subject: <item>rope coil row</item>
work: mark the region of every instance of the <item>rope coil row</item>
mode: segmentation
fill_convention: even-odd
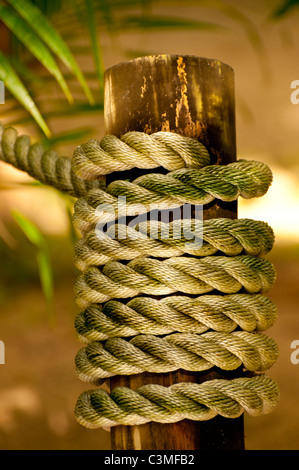
[[[85,426],[93,428],[123,424],[130,425],[148,422],[175,422],[185,418],[199,420],[211,419],[218,414],[233,418],[245,411],[253,415],[271,411],[279,399],[278,386],[262,373],[274,364],[278,356],[278,349],[274,340],[261,333],[274,324],[277,316],[277,308],[264,294],[275,282],[275,271],[271,262],[261,257],[272,249],[274,238],[273,230],[266,223],[247,219],[211,219],[203,222],[199,234],[195,233],[198,222],[192,215],[187,229],[176,221],[165,223],[157,220],[139,221],[132,225],[122,218],[145,214],[156,208],[180,208],[185,204],[204,205],[216,199],[232,201],[239,197],[250,198],[265,195],[272,181],[272,171],[262,162],[240,160],[225,166],[211,165],[207,149],[196,140],[165,132],[149,135],[139,132],[129,132],[119,139],[114,136],[105,136],[101,141],[92,140],[76,148],[72,160],[44,150],[40,144],[31,145],[27,136],[18,136],[14,129],[0,127],[0,158],[43,182],[79,198],[75,202],[74,223],[83,236],[75,245],[75,264],[81,272],[75,284],[76,301],[84,310],[76,318],[75,325],[79,340],[87,344],[78,353],[75,360],[77,374],[84,381],[98,385],[108,377],[149,372],[160,373],[178,370],[203,371],[215,366],[223,370],[234,370],[241,367],[258,375],[230,380],[210,380],[201,384],[179,383],[167,388],[156,385],[146,385],[135,391],[119,386],[108,394],[101,389],[84,392],[77,401],[75,412],[78,421]],[[142,169],[164,168],[168,174],[152,173],[141,176],[132,181],[116,180],[105,186],[105,174],[129,170],[135,167]],[[161,299],[153,298],[160,295],[167,296]]]
[[[164,335],[176,332],[187,333],[191,331],[198,334],[204,333],[210,329],[216,331],[230,332],[239,327],[241,330],[250,332],[259,331],[265,331],[273,325],[277,317],[277,308],[270,299],[262,295],[240,294],[222,296],[208,295],[203,295],[193,298],[182,296],[173,296],[165,297],[159,300],[149,297],[136,297],[125,303],[114,300],[108,301],[102,305],[93,304],[77,315],[75,322],[76,331],[81,343],[87,343],[91,341],[102,341],[115,337],[128,337],[146,333],[150,330],[153,335]]]
[[[220,332],[208,332],[200,335],[189,333],[175,333],[162,338],[151,335],[139,335],[128,341],[121,338],[114,338],[107,340],[104,344],[100,342],[92,342],[78,352],[75,363],[78,376],[83,380],[96,384],[101,383],[101,379],[117,375],[129,375],[150,372],[164,373],[182,369],[189,371],[201,371],[209,369],[214,366],[224,370],[235,370],[242,365],[249,371],[264,371],[272,367],[278,356],[278,350],[275,341],[261,333],[252,333],[237,331],[232,333]]]
[[[158,174],[152,174],[141,176],[132,182],[116,180],[111,183],[104,189],[98,189],[90,190],[85,197],[79,198],[75,204],[74,223],[82,234],[92,229],[98,223],[110,222],[123,216],[134,216],[138,213],[143,213],[154,207],[173,208],[186,204],[205,205],[217,198],[227,202],[235,200],[240,196],[244,198],[260,197],[266,193],[272,181],[272,174],[268,166],[260,162],[240,160],[225,166],[210,165],[200,169],[191,169],[185,168],[171,172],[166,175]]]
[[[173,423],[185,419],[204,421],[211,419],[218,415],[228,418],[238,418],[244,411],[253,416],[269,413],[276,407],[279,391],[275,382],[268,377],[262,375],[258,375],[252,378],[240,378],[232,380],[210,380],[200,384],[190,383],[178,383],[168,387],[156,385],[145,385],[134,391],[126,387],[115,387],[110,394],[101,389],[85,391],[81,394],[76,406],[75,412],[78,422],[84,426],[93,429],[101,427],[106,428],[119,424],[126,425],[138,425],[152,421],[162,423]]]
[[[169,171],[185,167],[200,168],[209,164],[210,160],[209,154],[204,146],[194,139],[167,132],[157,132],[150,135],[139,132],[128,132],[119,138],[111,135],[105,136],[100,141],[92,139],[76,148],[74,152],[72,161],[74,172],[81,177],[88,180],[93,180],[113,172],[129,170],[133,168],[148,169],[163,167]]]
[[[131,260],[141,256],[153,256],[161,258],[166,258],[188,254],[199,257],[213,255],[219,251],[228,256],[235,256],[243,253],[254,256],[263,255],[267,253],[272,249],[274,241],[273,230],[266,223],[249,219],[228,219],[221,218],[207,220],[200,222],[201,226],[197,231],[198,221],[191,219],[190,226],[186,228],[186,224],[182,227],[181,221],[167,223],[159,222],[154,220],[132,227],[119,223],[108,226],[106,233],[102,230],[90,231],[85,238],[80,239],[75,246],[75,265],[83,272],[89,266],[100,266],[112,260]]]
[[[189,294],[204,294],[216,290],[229,294],[238,292],[243,288],[249,293],[260,293],[268,291],[274,283],[276,274],[272,263],[266,259],[244,255],[234,257],[210,256],[200,259],[180,256],[169,258],[162,261],[149,258],[137,258],[126,264],[112,261],[104,265],[103,269],[94,266],[87,269],[82,275],[78,277],[75,286],[76,301],[80,307],[84,308],[93,303],[101,303],[114,298],[127,298],[136,296],[140,294],[157,295],[166,295],[178,292],[183,292]]]

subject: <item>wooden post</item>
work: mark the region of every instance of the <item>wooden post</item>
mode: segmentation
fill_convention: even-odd
[[[161,55],[138,58],[112,67],[106,71],[104,87],[105,97],[105,132],[119,137],[127,131],[143,131],[150,134],[159,131],[171,131],[198,139],[209,149],[213,164],[227,164],[236,160],[234,85],[234,74],[231,67],[218,61],[192,56]],[[244,450],[243,416],[234,420],[218,417],[205,422],[185,420],[172,424],[149,423],[139,426],[116,426],[111,429],[113,450],[231,450]],[[110,379],[111,388],[118,386],[127,386],[134,390],[143,384],[154,383],[168,386],[174,383],[183,381],[200,383],[213,378],[231,378],[241,375],[241,370],[227,373],[215,367],[207,372],[192,373],[181,370],[174,373],[162,374],[145,373],[128,377],[118,376]],[[237,218],[237,203],[224,203],[220,201],[215,201],[204,208],[204,218],[224,217]],[[117,178],[135,178],[141,174],[149,172],[135,169],[125,173],[113,174],[108,178],[108,182]],[[154,172],[165,171],[164,169],[155,169]]]

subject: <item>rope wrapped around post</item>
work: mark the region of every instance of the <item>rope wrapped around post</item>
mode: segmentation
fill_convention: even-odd
[[[84,309],[77,317],[75,323],[78,338],[86,344],[76,355],[76,371],[82,380],[99,385],[109,376],[134,374],[146,371],[160,373],[179,369],[199,371],[215,366],[225,370],[233,370],[241,366],[256,375],[229,380],[215,379],[200,384],[178,383],[166,388],[153,384],[142,387],[135,391],[119,386],[109,394],[101,389],[84,392],[77,401],[75,412],[78,422],[90,428],[140,424],[151,421],[169,423],[185,419],[206,420],[218,415],[235,418],[245,411],[253,415],[270,412],[279,400],[278,386],[263,373],[274,364],[278,356],[278,348],[274,340],[262,333],[273,324],[277,316],[276,306],[264,295],[275,282],[275,270],[271,262],[262,257],[273,248],[274,233],[267,223],[246,219],[211,219],[203,222],[200,243],[191,243],[185,231],[177,232],[178,220],[168,223],[148,221],[131,226],[118,221],[124,216],[132,217],[152,210],[152,204],[162,204],[171,208],[189,204],[207,204],[215,198],[227,201],[264,196],[272,181],[272,172],[265,163],[242,160],[223,166],[210,164],[209,154],[204,146],[196,140],[168,132],[160,132],[150,135],[140,132],[130,132],[119,138],[107,135],[100,141],[92,140],[78,147],[71,160],[50,151],[44,151],[39,143],[32,146],[26,136],[18,136],[14,129],[0,126],[0,158],[43,182],[79,198],[75,202],[74,223],[83,235],[75,247],[75,264],[81,272],[74,287],[78,305]],[[105,186],[105,175],[137,167],[144,169],[165,168],[167,174],[149,173],[132,181],[116,180]],[[192,234],[197,221],[192,217],[189,229]]]

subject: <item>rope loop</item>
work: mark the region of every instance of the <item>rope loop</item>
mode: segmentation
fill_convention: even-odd
[[[231,380],[210,380],[200,384],[190,383],[178,383],[168,387],[153,384],[143,386],[134,391],[124,387],[115,387],[110,394],[101,389],[91,390],[84,392],[79,396],[75,410],[75,414],[78,422],[88,428],[94,429],[102,427],[107,429],[118,424],[125,425],[140,425],[151,421],[161,423],[173,423],[186,419],[203,421],[211,419],[218,415],[228,418],[238,418],[244,411],[253,416],[270,413],[275,408],[279,395],[278,385],[271,379],[263,375],[258,375],[252,378],[243,377]]]
[[[41,182],[76,197],[73,221],[83,237],[75,244],[75,263],[80,272],[75,284],[76,301],[83,311],[76,316],[75,326],[78,337],[84,344],[75,357],[76,371],[81,380],[100,386],[109,376],[148,373],[164,373],[182,369],[188,371],[204,371],[215,367],[222,371],[242,370],[240,378],[209,380],[199,384],[182,382],[166,387],[155,384],[145,385],[134,391],[126,387],[116,387],[109,393],[100,388],[81,393],[74,410],[78,422],[90,428],[143,424],[148,422],[171,423],[184,419],[207,420],[219,415],[235,419],[245,411],[254,416],[272,411],[279,399],[278,385],[263,373],[276,362],[279,353],[276,341],[262,333],[274,324],[277,317],[277,308],[265,295],[277,278],[273,264],[264,257],[273,247],[274,233],[267,223],[248,219],[233,220],[225,218],[202,220],[196,216],[196,209],[217,199],[227,202],[264,196],[272,182],[272,172],[265,163],[241,159],[227,165],[212,165],[208,151],[203,144],[194,139],[169,132],[157,132],[151,135],[140,132],[128,132],[119,139],[109,134],[100,140],[92,139],[76,148],[72,159],[61,157],[53,150],[46,149],[39,143],[32,144],[27,136],[19,136],[14,128],[0,126],[0,158]],[[176,217],[167,221],[147,217],[155,210],[182,210],[186,205],[192,206],[187,222]],[[133,169],[146,170],[161,169],[130,180],[114,179],[106,186],[106,175]]]
[[[185,167],[200,168],[209,164],[210,160],[209,154],[204,146],[199,142],[194,139],[180,136],[181,135],[169,132],[157,132],[150,135],[140,132],[133,131],[122,135],[119,139],[112,135],[106,135],[100,141],[92,139],[76,148],[73,155],[73,168],[77,175],[84,179],[91,180],[116,171],[122,171],[129,170],[133,168],[148,169],[162,167],[170,171]]]

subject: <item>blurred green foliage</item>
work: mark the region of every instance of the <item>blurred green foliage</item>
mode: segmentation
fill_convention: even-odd
[[[49,323],[52,327],[55,323],[54,306],[54,301],[53,274],[48,245],[46,239],[36,225],[31,222],[31,221],[18,211],[13,211],[12,215],[16,222],[28,239],[36,248],[36,256],[41,284],[47,305]]]

